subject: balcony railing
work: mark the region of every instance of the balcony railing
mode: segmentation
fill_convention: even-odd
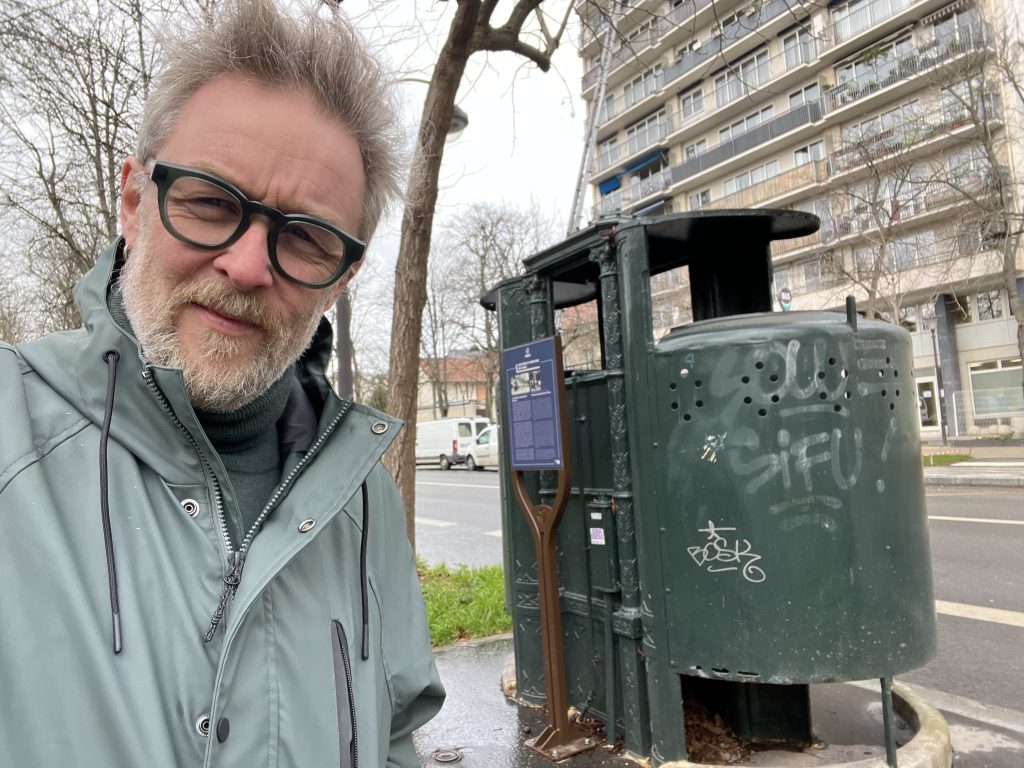
[[[731,140],[724,142],[704,153],[673,167],[673,182],[677,183],[720,164],[745,151],[783,135],[802,125],[817,121],[821,118],[821,107],[819,101],[812,101],[788,111],[771,120],[758,126]]]
[[[674,129],[674,117],[667,115],[661,119],[629,137],[625,143],[617,144],[598,154],[592,173],[597,174],[641,153],[650,148],[660,145],[664,140]]]
[[[819,160],[802,165],[750,186],[735,193],[714,200],[703,207],[711,209],[744,208],[753,207],[766,201],[775,199],[801,188],[827,181],[829,176],[827,160]]]
[[[617,213],[645,198],[655,195],[668,189],[672,184],[670,168],[666,168],[642,180],[635,180],[601,198],[600,202],[594,206],[594,218],[604,215]]]
[[[830,42],[830,47],[841,43],[852,38],[861,32],[895,15],[912,4],[915,0],[872,0],[867,3],[858,7],[854,12],[834,22],[831,26],[826,28],[824,38]]]
[[[759,27],[786,13],[793,13],[792,0],[767,0],[760,8],[723,28],[720,36],[713,37],[696,50],[688,52],[667,68],[664,83],[674,80],[715,55],[724,48],[741,39]],[[609,72],[635,57],[636,53],[659,40],[671,30],[684,23],[695,13],[710,4],[712,0],[698,0],[675,9],[668,16],[657,20],[650,31],[636,40],[628,42],[613,54]],[[596,65],[583,75],[582,88],[584,92],[596,85],[600,76],[600,65]]]
[[[952,131],[970,123],[974,118],[968,109],[961,109],[957,107],[933,110],[914,117],[913,121],[865,136],[859,141],[842,143],[829,157],[830,173],[836,174],[865,165],[868,161],[911,150],[922,142],[935,137],[939,133]],[[980,105],[978,119],[996,122],[1002,119],[1001,103],[997,93],[987,93]]]
[[[899,81],[907,79],[968,52],[981,49],[988,43],[989,35],[986,25],[977,25],[973,28],[961,29],[958,34],[944,37],[918,47],[911,53],[897,60],[887,58],[880,61],[874,71],[863,73],[855,79],[844,82],[826,91],[822,96],[824,111],[828,113],[868,96]]]

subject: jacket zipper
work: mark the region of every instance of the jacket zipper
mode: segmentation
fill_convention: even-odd
[[[227,555],[227,569],[223,578],[224,586],[207,630],[203,635],[204,643],[212,640],[232,601],[239,585],[246,556],[256,533],[290,487],[296,477],[318,452],[346,413],[351,404],[348,400],[289,474],[275,490],[271,498],[249,530],[238,551],[233,550],[224,512],[222,492],[217,477],[198,442],[175,414],[166,397],[160,390],[148,368],[143,373],[143,378],[164,412],[189,441],[200,460],[201,465],[213,488],[218,525]]]
[[[334,651],[334,664],[339,735],[340,764],[341,768],[358,768],[358,747],[355,704],[353,688],[351,664],[347,639],[342,623],[335,618],[331,623],[333,631],[332,636],[332,644]],[[349,744],[345,743],[346,730],[351,729]],[[349,754],[350,764],[345,764],[346,748]],[[344,718],[347,711],[348,719]]]

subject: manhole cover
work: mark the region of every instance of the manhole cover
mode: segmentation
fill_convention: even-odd
[[[439,763],[453,763],[461,760],[462,756],[460,750],[443,748],[435,750],[432,754],[434,760]]]

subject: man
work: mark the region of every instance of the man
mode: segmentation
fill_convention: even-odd
[[[221,7],[215,19],[167,47],[171,60],[147,103],[136,154],[123,164],[120,239],[98,262],[75,293],[85,326],[0,352],[0,766],[140,768],[199,766],[414,766],[411,731],[434,715],[443,701],[397,490],[378,460],[400,425],[388,417],[334,397],[323,375],[332,336],[323,315],[350,278],[397,182],[391,109],[383,73],[345,23],[284,16],[267,0],[240,0]]]

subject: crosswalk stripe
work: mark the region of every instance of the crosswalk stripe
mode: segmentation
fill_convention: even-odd
[[[952,616],[995,623],[1024,628],[1024,613],[1020,612],[967,604],[936,600],[935,604],[937,613]]]
[[[432,527],[444,528],[456,525],[455,522],[439,520],[417,516],[415,518],[416,524]]]
[[[499,529],[494,531],[486,532],[485,535],[498,538],[501,538],[503,534],[502,530]]]
[[[930,520],[978,523],[1014,525],[1024,525],[1024,520],[1016,520],[966,517],[948,516],[938,516],[932,515],[927,518]]]

